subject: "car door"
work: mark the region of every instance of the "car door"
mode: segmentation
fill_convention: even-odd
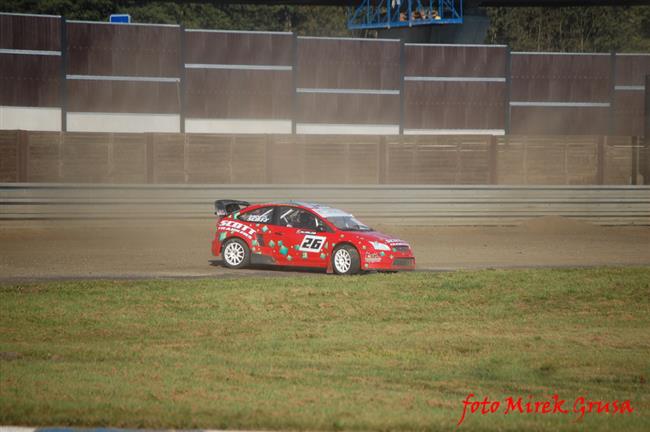
[[[296,229],[291,223],[291,216],[295,210],[295,207],[281,206],[275,209],[273,225],[269,225],[269,231],[265,234],[267,246],[271,249],[271,253],[277,264],[282,265],[300,265],[297,259],[298,257],[295,245],[299,240],[299,236]]]
[[[298,249],[301,254],[301,258],[309,262],[311,266],[320,267],[327,267],[329,261],[332,244],[336,241],[336,235],[333,230],[328,227],[320,217],[315,215],[310,227],[299,227],[298,234],[303,236]]]
[[[255,230],[256,234],[254,238],[251,241],[251,249],[252,257],[254,257],[253,262],[271,262],[268,259],[256,260],[255,255],[273,256],[272,251],[268,244],[268,239],[266,234],[272,226],[275,207],[271,206],[265,206],[249,211],[240,215],[238,219],[241,221],[247,222],[249,227]]]
[[[277,207],[275,214],[276,217],[273,233],[270,237],[274,243],[274,256],[279,264],[284,265],[315,267],[327,267],[326,245],[329,240],[325,232],[321,231],[325,225],[317,216],[305,209],[291,206]]]

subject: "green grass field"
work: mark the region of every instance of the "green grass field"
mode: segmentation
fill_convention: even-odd
[[[147,428],[236,428],[334,430],[453,430],[462,412],[462,400],[470,393],[496,400],[519,396],[541,400],[556,393],[572,407],[577,396],[606,401],[630,399],[635,413],[622,415],[588,414],[580,421],[578,414],[469,414],[458,430],[650,430],[650,268],[530,270],[422,273],[344,277],[321,275],[220,280],[84,281],[0,285],[0,424],[138,427]]]

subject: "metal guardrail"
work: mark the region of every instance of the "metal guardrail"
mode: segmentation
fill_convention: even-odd
[[[608,225],[650,225],[650,186],[471,186],[389,185],[152,185],[0,183],[0,220],[98,219],[171,218],[213,218],[213,200],[220,198],[242,199],[252,202],[290,201],[313,201],[343,208],[365,220],[410,225],[506,225],[515,224],[532,217],[554,215],[588,220],[594,223]]]

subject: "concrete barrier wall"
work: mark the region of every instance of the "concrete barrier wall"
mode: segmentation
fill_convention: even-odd
[[[650,54],[513,52],[505,45],[406,44],[397,39],[302,37],[286,32],[262,32],[185,29],[177,25],[132,23],[128,25],[103,22],[67,21],[60,16],[0,14],[0,129],[132,132],[277,133],[328,134],[528,134],[598,134],[643,135],[645,76],[650,74]],[[38,109],[17,112],[22,107]]]

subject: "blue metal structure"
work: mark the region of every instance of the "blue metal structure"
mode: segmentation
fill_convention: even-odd
[[[361,0],[358,4],[348,9],[348,29],[382,29],[396,27],[408,27],[422,25],[449,24],[461,24],[463,20],[462,0]]]
[[[109,22],[114,23],[131,23],[131,16],[128,14],[111,14],[109,18]]]

